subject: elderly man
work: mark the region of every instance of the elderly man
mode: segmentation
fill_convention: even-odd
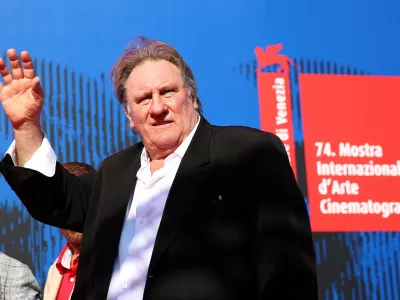
[[[164,43],[143,38],[134,46],[128,47],[112,69],[112,80],[117,96],[124,109],[131,128],[137,131],[142,141],[104,160],[95,175],[72,176],[57,162],[53,151],[40,126],[40,115],[44,100],[39,78],[35,77],[31,58],[27,52],[22,52],[20,59],[13,48],[8,51],[11,70],[0,59],[0,72],[5,83],[0,88],[0,99],[5,112],[13,126],[15,140],[0,165],[1,172],[34,218],[44,223],[84,233],[76,284],[72,299],[150,299],[154,300],[203,299],[235,300],[252,299],[317,299],[317,284],[315,266],[315,256],[306,206],[291,169],[286,152],[280,140],[275,135],[244,127],[222,127],[210,125],[202,115],[193,73],[187,64],[175,49]]]
[[[0,300],[39,300],[41,296],[41,291],[36,279],[32,273],[28,266],[0,252]]]
[[[52,264],[49,270],[47,279],[44,290],[44,295],[43,300],[70,300],[75,284],[82,238],[82,233],[77,232],[64,229],[60,229],[67,241],[67,244],[65,245],[56,261]],[[62,165],[66,171],[74,175],[79,176],[95,172],[95,169],[91,166],[87,164],[79,162],[69,162]]]

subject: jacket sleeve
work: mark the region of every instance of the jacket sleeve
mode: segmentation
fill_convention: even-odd
[[[12,158],[8,153],[0,163],[0,171],[10,186],[25,206],[32,217],[39,221],[49,225],[80,232],[82,232],[88,207],[88,203],[93,183],[96,176],[96,172],[77,177],[69,173],[57,162],[55,168],[55,172],[53,176],[49,177],[37,171],[32,169],[14,166]]]
[[[41,297],[41,290],[37,281],[28,266],[24,265],[24,272],[21,273],[22,277],[20,278],[20,282],[22,283],[20,287],[16,287],[21,289],[21,294],[25,296],[24,297],[20,299],[35,300],[39,300]]]
[[[254,196],[257,200],[256,204],[257,228],[255,253],[259,293],[259,299],[312,300],[318,300],[318,295],[315,254],[307,208],[304,198],[298,186],[287,156],[286,150],[279,138],[271,134],[263,134],[263,138],[259,141],[255,157],[255,164],[252,171],[254,176]]]
[[[6,257],[6,264],[1,266],[7,266],[6,271],[2,270],[4,276],[3,280],[4,284],[0,293],[4,291],[4,299],[27,300],[37,300],[41,299],[41,290],[39,285],[36,279],[28,266],[12,258]]]

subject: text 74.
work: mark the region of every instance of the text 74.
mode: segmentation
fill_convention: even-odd
[[[330,157],[335,157],[336,155],[336,153],[331,150],[331,146],[330,142],[315,142],[315,145],[317,149],[316,154],[317,157],[319,157],[323,155]]]

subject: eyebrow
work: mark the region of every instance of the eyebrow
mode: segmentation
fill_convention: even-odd
[[[161,92],[166,90],[167,89],[174,88],[178,88],[178,84],[174,82],[169,82],[167,83],[157,87],[158,90],[161,91]],[[150,90],[143,90],[134,95],[135,100],[136,99],[139,99],[146,96],[150,94],[152,94],[152,90],[148,89]]]

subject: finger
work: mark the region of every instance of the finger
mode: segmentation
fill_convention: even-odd
[[[33,63],[31,59],[30,54],[26,51],[22,51],[21,54],[21,59],[23,66],[23,74],[25,78],[32,79],[35,77],[35,73]]]
[[[0,58],[0,74],[2,77],[6,85],[11,83],[13,79],[11,74],[5,63],[3,59]]]
[[[14,79],[22,79],[23,77],[23,72],[20,63],[19,58],[15,49],[9,49],[7,52],[10,62],[11,69]]]
[[[37,75],[32,81],[32,93],[35,98],[43,98],[43,91],[40,83],[40,79]]]
[[[0,81],[0,94],[1,92],[4,87],[2,83]]]

